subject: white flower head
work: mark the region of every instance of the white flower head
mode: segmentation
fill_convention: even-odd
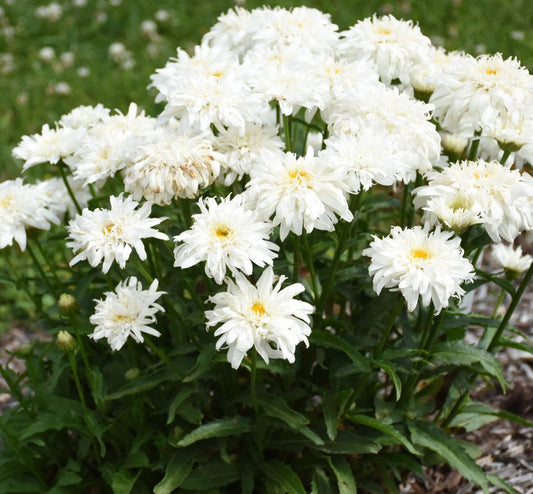
[[[64,160],[71,156],[81,145],[86,132],[84,128],[74,129],[66,127],[58,128],[50,128],[46,123],[42,128],[40,134],[35,134],[31,136],[23,136],[21,141],[13,150],[13,156],[21,159],[25,161],[23,168],[25,170],[35,165],[43,163],[57,164],[60,160]]]
[[[345,171],[328,167],[323,158],[314,156],[311,147],[305,156],[299,157],[292,153],[285,153],[283,159],[266,157],[267,165],[255,168],[251,173],[251,180],[247,185],[246,193],[251,205],[256,208],[265,219],[274,214],[273,224],[280,225],[280,236],[283,241],[290,231],[300,236],[304,229],[308,233],[315,229],[333,231],[338,220],[337,215],[346,221],[351,221],[353,216],[348,207],[346,196],[347,189]]]
[[[223,155],[213,149],[212,139],[208,133],[195,134],[188,132],[179,132],[173,129],[165,127],[159,127],[150,140],[139,147],[133,163],[125,167],[122,172],[126,191],[131,192],[135,199],[139,200],[143,197],[160,205],[170,204],[174,198],[192,198],[198,195],[201,189],[209,185],[216,179],[220,172],[221,164],[225,162]]]
[[[146,202],[138,209],[139,204],[129,196],[125,198],[121,195],[117,197],[110,196],[111,209],[99,209],[93,211],[86,209],[69,222],[68,228],[70,241],[66,244],[77,254],[70,262],[71,266],[82,260],[87,260],[93,268],[103,262],[102,271],[106,274],[114,261],[123,269],[134,247],[141,261],[147,257],[142,238],[156,238],[168,241],[168,236],[152,228],[167,218],[150,218],[152,202]]]
[[[504,270],[509,271],[516,275],[519,275],[528,270],[533,261],[533,257],[528,254],[523,254],[521,246],[514,248],[512,244],[507,245],[503,243],[493,244],[491,251],[492,256],[501,266]]]
[[[173,238],[178,244],[174,250],[175,260],[174,266],[185,268],[192,266],[205,260],[205,273],[221,285],[228,269],[234,274],[240,271],[248,275],[252,274],[253,264],[263,267],[267,265],[272,265],[272,260],[277,256],[278,246],[268,240],[272,227],[272,223],[259,220],[257,212],[247,209],[242,195],[237,195],[233,199],[225,198],[218,204],[214,198],[200,199],[198,204],[202,213],[193,215],[194,223],[190,229]]]
[[[59,224],[60,220],[57,216],[57,212],[53,206],[51,198],[41,185],[25,184],[21,178],[0,182],[0,249],[12,245],[14,240],[23,252],[26,247],[26,228],[34,228],[48,230],[51,223]]]
[[[89,337],[95,340],[106,338],[112,350],[117,351],[124,345],[130,335],[138,344],[144,341],[142,333],[146,333],[155,336],[160,336],[160,332],[150,326],[156,322],[155,314],[160,311],[164,312],[164,308],[155,302],[158,298],[166,292],[157,291],[158,283],[157,278],[153,281],[148,290],[143,290],[141,283],[133,276],[118,284],[114,292],[105,292],[106,299],[96,301],[95,312],[90,318],[90,322],[97,327]]]
[[[295,348],[298,343],[303,342],[308,346],[308,337],[311,332],[309,315],[313,313],[314,307],[308,303],[293,298],[305,290],[302,284],[296,283],[281,289],[281,285],[285,280],[286,276],[280,276],[275,285],[272,267],[267,267],[254,287],[241,273],[236,273],[236,281],[227,280],[227,291],[218,293],[208,299],[216,305],[213,310],[206,311],[207,329],[221,324],[213,335],[219,336],[216,346],[217,350],[228,348],[228,360],[234,369],[238,368],[247,352],[254,347],[267,364],[270,358],[284,358],[292,364],[295,360]]]
[[[461,297],[465,292],[461,286],[462,283],[473,280],[475,271],[469,260],[464,257],[459,237],[452,237],[454,233],[447,231],[441,232],[439,228],[432,232],[417,226],[410,229],[402,229],[396,226],[392,228],[390,235],[383,238],[374,237],[369,247],[362,254],[371,258],[369,272],[373,279],[373,287],[378,295],[384,287],[400,291],[406,300],[409,311],[414,311],[420,298],[423,306],[427,307],[432,302],[437,313],[448,306],[450,297]]]

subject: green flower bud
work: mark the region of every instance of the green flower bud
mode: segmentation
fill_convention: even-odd
[[[69,353],[73,351],[76,347],[77,343],[73,336],[67,331],[62,330],[58,332],[56,339],[56,343],[60,351],[64,353]]]
[[[140,370],[137,368],[129,368],[131,369],[127,370],[124,376],[127,381],[131,381],[138,377],[139,373],[140,375]]]
[[[58,303],[59,310],[62,315],[66,315],[73,314],[77,309],[77,303],[75,298],[71,295],[66,293],[62,293],[59,298]]]

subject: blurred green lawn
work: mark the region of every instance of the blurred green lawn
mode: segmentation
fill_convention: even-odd
[[[189,47],[200,41],[202,34],[212,26],[218,15],[233,6],[234,2],[227,0],[163,0],[153,3],[140,0],[55,0],[61,12],[56,20],[43,19],[42,10],[51,3],[32,0],[0,0],[0,162],[0,178],[13,178],[19,174],[19,166],[11,157],[11,149],[23,135],[38,132],[43,123],[53,123],[60,115],[81,104],[103,104],[108,107],[126,110],[130,101],[136,101],[150,113],[155,114],[158,110],[153,102],[154,93],[146,90],[150,75],[174,55],[177,46]],[[506,56],[516,55],[527,67],[533,67],[533,2],[526,0],[406,0],[385,2],[376,0],[309,0],[269,2],[269,5],[295,6],[304,5],[331,13],[334,22],[344,29],[354,24],[356,20],[378,13],[391,13],[395,16],[417,20],[423,32],[448,49],[462,49],[473,54],[500,51]],[[109,46],[119,41],[131,52],[135,65],[129,70],[123,68],[109,56]],[[157,35],[151,37],[141,31],[142,21],[156,21]],[[40,50],[44,47],[52,48],[56,56],[49,63],[40,59]],[[244,6],[250,9],[266,4],[257,0],[248,0]]]

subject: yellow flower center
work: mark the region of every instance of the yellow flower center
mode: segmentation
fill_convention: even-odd
[[[495,75],[497,74],[497,70],[492,68],[488,68],[484,70],[487,75]]]
[[[432,254],[427,251],[428,250],[422,249],[413,249],[411,252],[411,257],[416,260],[422,259],[423,260],[427,260],[431,258],[432,258]]]
[[[220,225],[215,228],[214,233],[216,237],[222,240],[226,239],[226,238],[230,235],[231,231],[227,226],[223,225]]]
[[[120,235],[122,234],[122,230],[120,226],[116,226],[115,224],[111,223],[108,224],[102,228],[102,233],[107,236],[108,235]]]
[[[112,318],[113,322],[118,323],[126,324],[128,323],[132,323],[134,319],[131,315],[125,314],[114,314]]]
[[[257,316],[261,316],[265,315],[266,311],[264,305],[260,302],[256,302],[252,305],[251,309]]]
[[[386,35],[390,35],[391,33],[390,29],[386,27],[382,26],[380,26],[376,28],[376,32],[379,34]]]
[[[299,186],[300,185],[304,185],[305,184],[311,179],[311,175],[307,172],[303,170],[296,169],[289,172],[288,175],[292,182],[297,182]]]

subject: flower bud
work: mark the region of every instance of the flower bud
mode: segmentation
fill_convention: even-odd
[[[62,315],[66,315],[73,314],[77,309],[77,303],[75,297],[71,295],[66,293],[62,293],[59,298],[58,303],[59,310]]]
[[[64,353],[70,353],[75,349],[77,344],[76,341],[70,333],[66,331],[62,330],[58,332],[56,339],[56,343],[60,351]]]
[[[140,371],[138,368],[134,367],[127,370],[124,376],[127,381],[131,381],[138,377],[139,373],[140,375]]]

